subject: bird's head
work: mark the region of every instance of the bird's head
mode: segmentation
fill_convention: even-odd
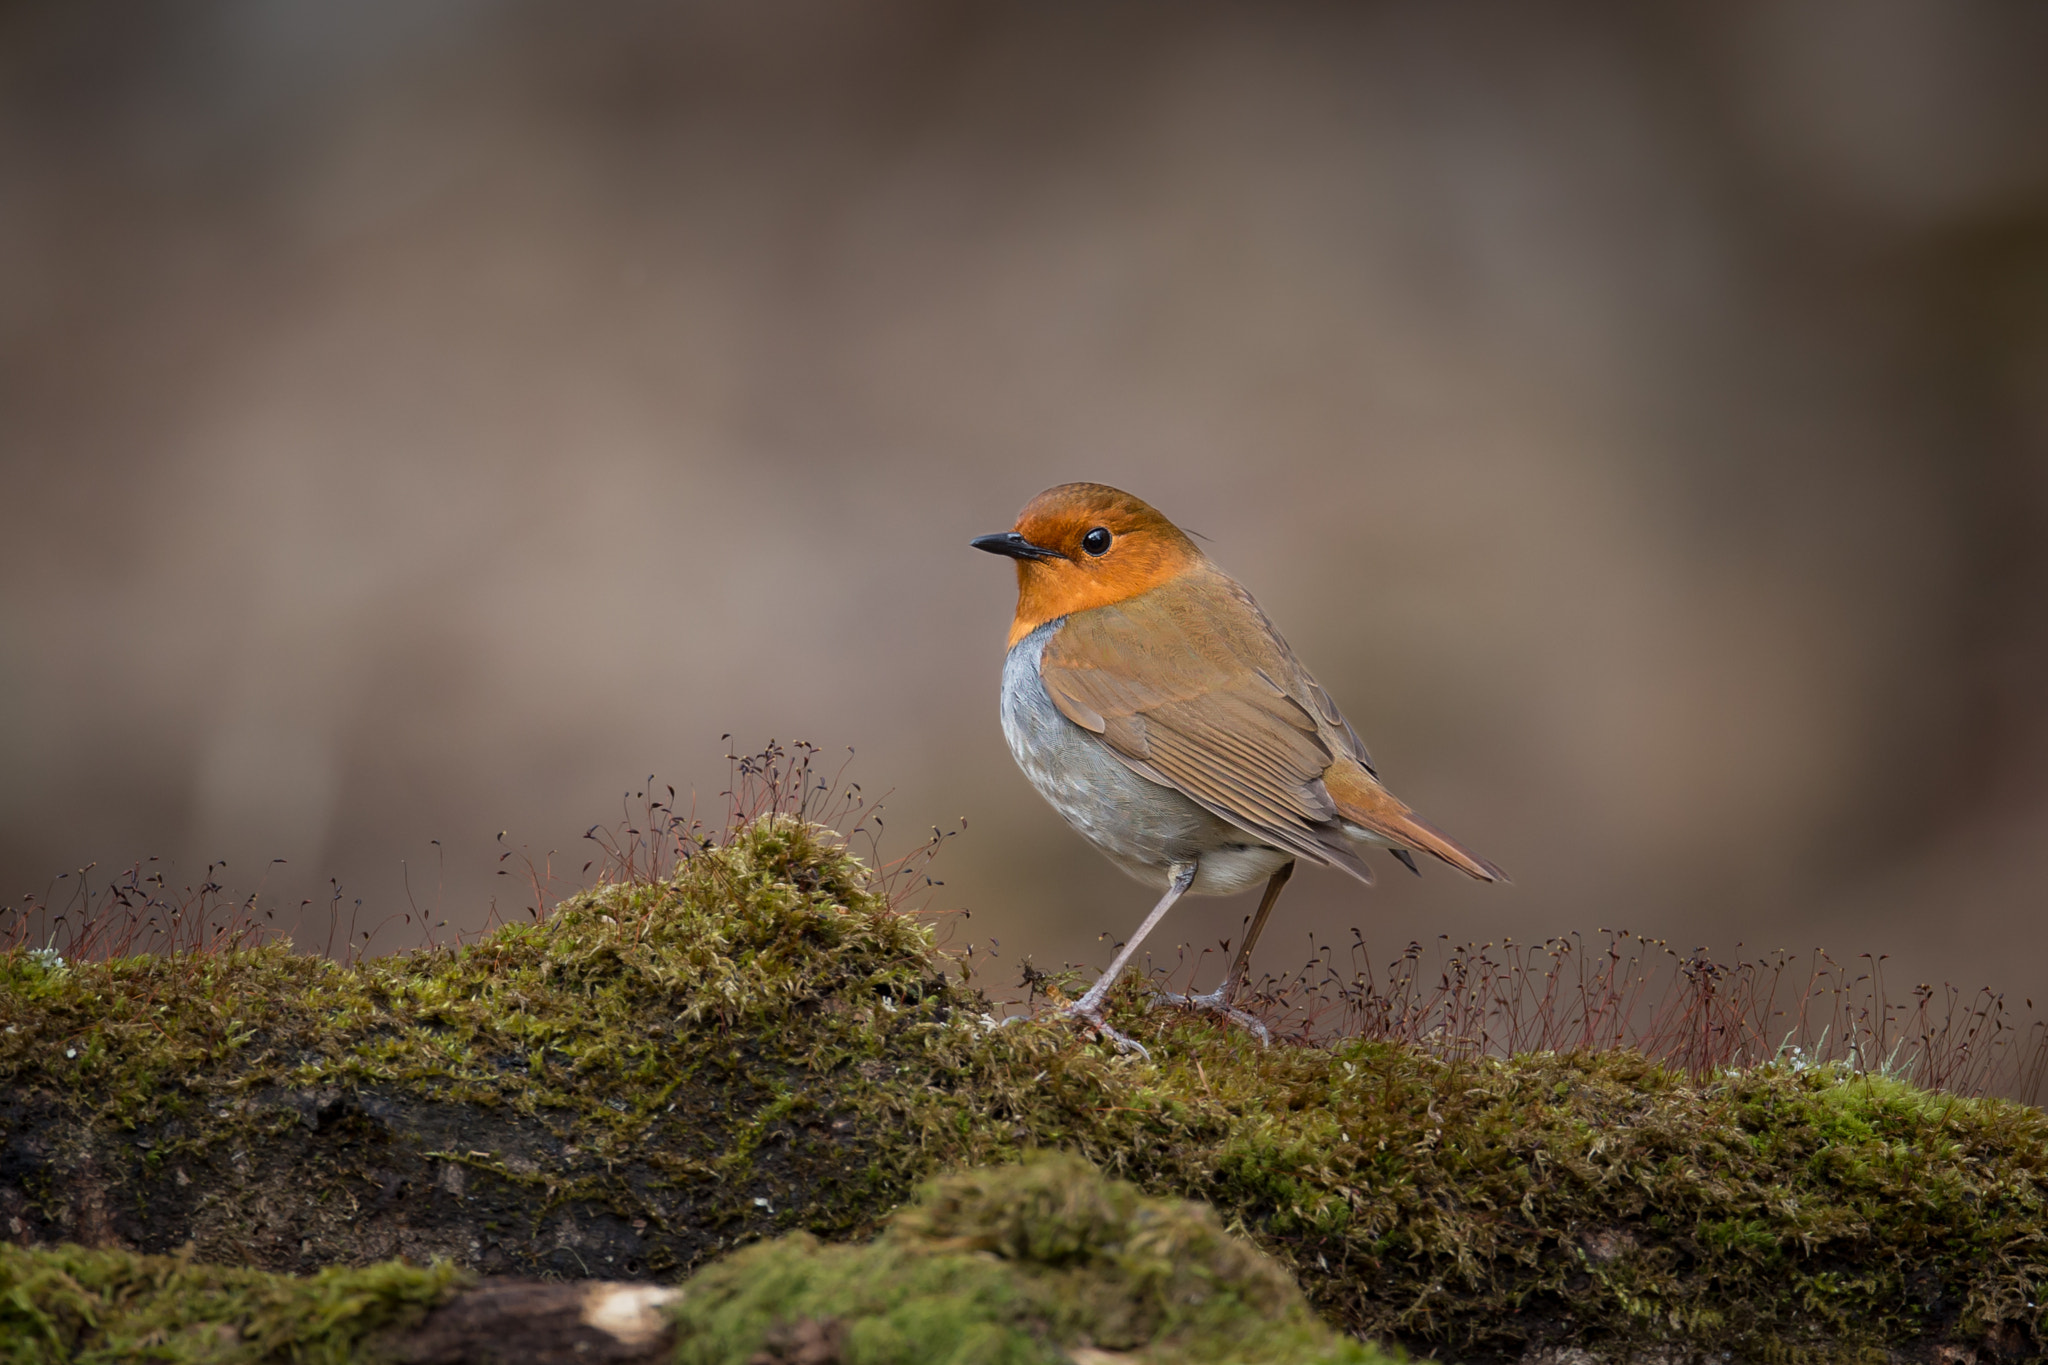
[[[1068,483],[1046,490],[1026,504],[1011,531],[977,537],[971,546],[1016,560],[1020,598],[1010,638],[1012,645],[1049,620],[1126,600],[1171,581],[1203,563],[1205,557],[1184,532],[1144,501],[1120,490],[1094,483]]]

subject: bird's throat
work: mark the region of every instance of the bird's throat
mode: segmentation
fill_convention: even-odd
[[[1078,562],[1070,560],[1018,561],[1019,600],[1007,644],[1012,646],[1049,621],[1125,601],[1202,570],[1207,562],[1193,546],[1168,541],[1131,545],[1116,561]]]

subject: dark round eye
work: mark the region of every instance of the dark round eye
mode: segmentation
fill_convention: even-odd
[[[1110,546],[1112,538],[1110,531],[1103,527],[1096,527],[1087,532],[1082,539],[1082,547],[1090,556],[1099,556],[1105,553]]]

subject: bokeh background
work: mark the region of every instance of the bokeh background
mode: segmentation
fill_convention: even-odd
[[[1516,876],[1511,888],[1392,867],[1371,890],[1329,872],[1298,877],[1260,959],[1277,971],[1358,925],[1384,957],[1408,942],[1626,927],[1692,947],[1890,952],[1893,975],[2041,995],[2048,978],[2048,9],[1935,3],[1264,6],[757,2],[725,5],[63,0],[0,13],[0,895],[49,895],[57,873],[160,856],[290,908],[339,882],[368,927],[419,902],[468,926],[519,895],[495,876],[498,832],[576,869],[584,830],[655,773],[716,810],[728,745],[803,738],[860,750],[851,776],[889,798],[893,843],[969,817],[936,870],[1006,963],[1100,958],[1150,901],[1068,831],[1014,771],[994,719],[1010,567],[966,549],[1045,485],[1082,477],[1129,487],[1208,538],[1355,720],[1395,790]],[[1165,937],[1204,943],[1232,932],[1248,903],[1206,901],[1179,910]]]

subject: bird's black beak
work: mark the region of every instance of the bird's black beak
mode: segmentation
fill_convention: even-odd
[[[969,542],[972,547],[991,553],[1010,557],[1021,560],[1039,560],[1062,559],[1066,557],[1058,551],[1034,544],[1015,531],[980,536]]]

